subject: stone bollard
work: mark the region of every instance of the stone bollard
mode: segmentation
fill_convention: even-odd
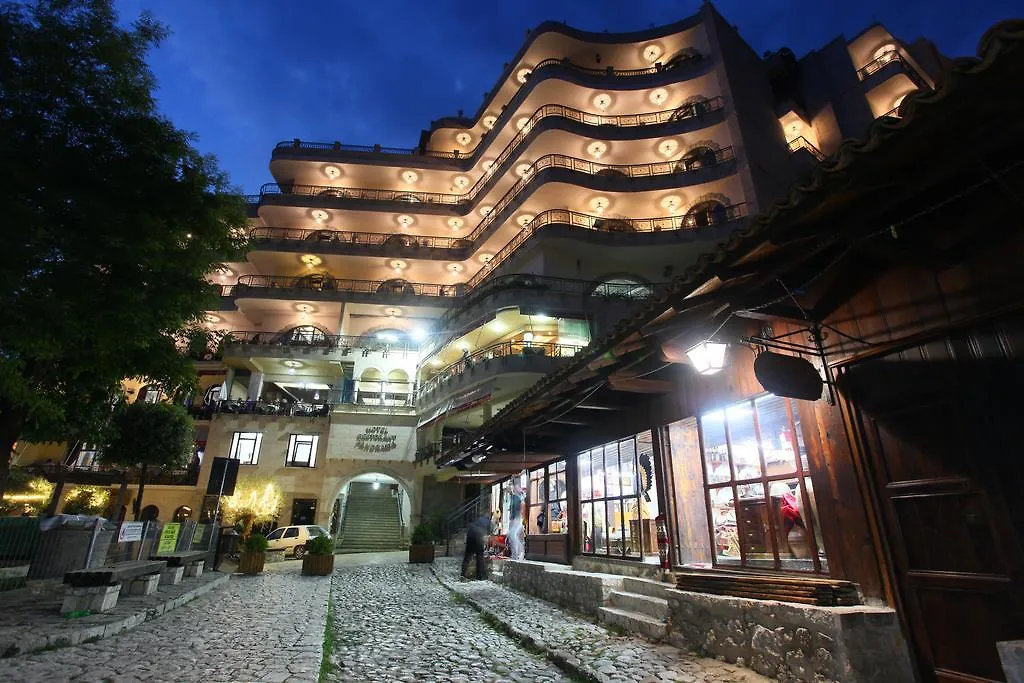
[[[160,578],[160,585],[176,585],[181,582],[181,581],[185,572],[185,567],[168,567],[161,571]]]
[[[202,576],[205,565],[205,561],[200,561],[189,564],[185,569],[185,576],[191,578],[198,578]]]
[[[109,611],[115,607],[121,590],[121,583],[108,586],[84,587],[75,587],[67,590],[60,611],[62,615],[74,612],[87,611],[94,613],[99,613]]]

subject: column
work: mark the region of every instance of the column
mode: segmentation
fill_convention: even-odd
[[[249,382],[247,398],[248,401],[258,401],[262,392],[264,377],[264,373],[260,371],[253,371]]]
[[[235,367],[228,367],[226,372],[225,379],[223,383],[220,396],[220,400],[230,400],[231,396],[231,392],[235,377]]]
[[[486,422],[492,418],[493,414],[493,404],[489,402],[483,405],[482,408],[483,421]]]

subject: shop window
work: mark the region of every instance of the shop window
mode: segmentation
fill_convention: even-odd
[[[655,520],[659,512],[653,457],[652,433],[648,431],[629,438],[607,444],[582,453],[578,456],[581,510],[581,553],[647,561],[654,563],[658,562],[657,538]]]
[[[527,529],[527,534],[568,533],[567,513],[567,486],[565,461],[560,461],[531,471],[529,475]]]
[[[293,467],[315,467],[315,459],[319,436],[315,435],[293,434],[289,437],[289,442],[286,461],[286,466]]]
[[[242,465],[257,465],[259,453],[262,438],[261,432],[235,432],[232,439],[231,448],[229,458],[238,460]]]
[[[798,417],[788,399],[767,395],[704,414],[699,418],[700,446],[707,509],[710,513],[711,555],[715,565],[806,571],[828,571],[814,504],[814,493]],[[674,425],[669,430],[673,453],[673,472],[686,465],[675,460],[686,457],[685,438],[676,436],[680,428]]]

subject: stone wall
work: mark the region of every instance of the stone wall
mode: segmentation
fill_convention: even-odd
[[[668,594],[670,614],[670,640],[674,645],[739,664],[782,681],[837,682],[883,681],[897,683],[914,681],[911,659],[894,610],[880,607],[823,607],[695,593],[669,589]]]
[[[502,584],[523,592],[536,596],[580,613],[596,616],[600,607],[605,604],[612,590],[622,590],[622,578],[618,576],[572,571],[568,566],[529,561],[506,560],[501,563]]]
[[[572,567],[576,570],[586,572],[609,574],[638,578],[646,578],[660,581],[664,573],[660,566],[632,561],[618,560],[613,559],[587,556],[574,556],[572,560]]]

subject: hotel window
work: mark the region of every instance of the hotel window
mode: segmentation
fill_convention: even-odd
[[[565,461],[560,461],[531,471],[529,475],[527,534],[568,533],[567,515],[567,493]]]
[[[233,436],[229,458],[238,460],[242,465],[256,465],[258,461],[259,452],[262,439],[262,434],[258,432],[235,432]]]
[[[286,466],[295,467],[314,467],[317,447],[319,438],[318,435],[310,435],[294,434],[290,436],[286,462]]]
[[[711,516],[710,525],[714,565],[822,572],[828,570],[814,503],[815,499],[799,419],[789,400],[770,394],[701,415],[699,419],[700,441],[707,508]]]
[[[659,510],[653,458],[652,433],[647,431],[633,437],[610,443],[581,453],[578,457],[581,510],[581,553],[631,559],[654,563],[659,562],[655,521]]]

